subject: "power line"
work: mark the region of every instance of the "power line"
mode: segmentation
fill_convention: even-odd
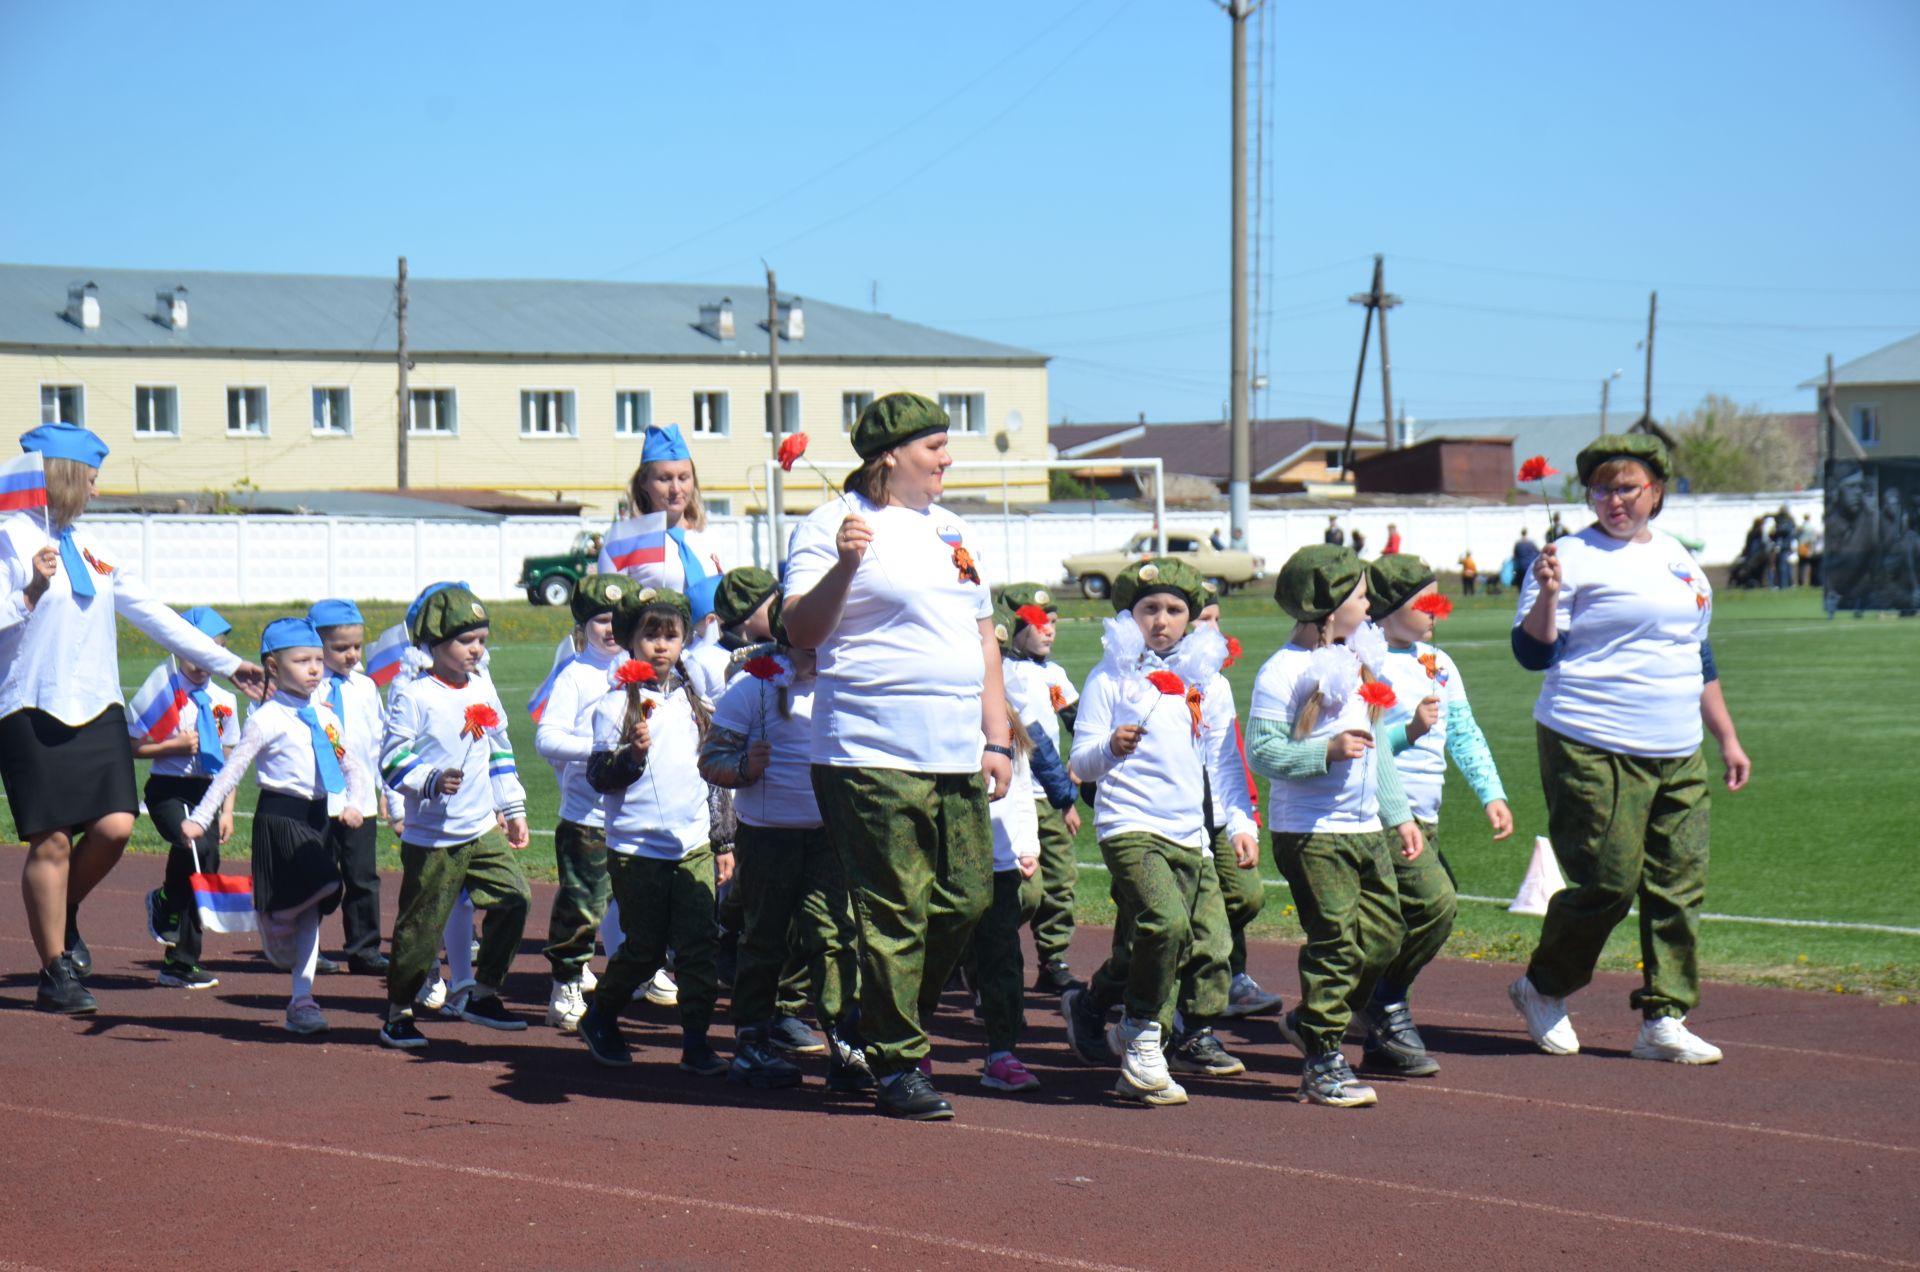
[[[1396,254],[1397,260],[1441,268],[1525,278],[1619,286],[1645,287],[1651,285],[1651,279],[1628,279],[1524,269],[1492,265],[1481,265]],[[1692,290],[1820,295],[1874,295],[1897,296],[1920,295],[1920,288],[1824,288],[1763,284],[1735,284],[1661,281],[1659,286],[1672,290]]]

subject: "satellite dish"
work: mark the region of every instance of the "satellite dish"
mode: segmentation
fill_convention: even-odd
[[[994,443],[997,451],[1003,454],[1009,451],[1011,443],[1009,431],[1002,431],[994,435]]]
[[[1007,414],[1005,420],[1005,431],[1010,434],[1014,434],[1020,432],[1024,424],[1024,417],[1018,409],[1010,409]]]

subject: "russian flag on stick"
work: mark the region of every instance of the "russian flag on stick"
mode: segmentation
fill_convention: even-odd
[[[555,664],[549,675],[537,690],[528,706],[528,712],[532,720],[537,724],[541,720],[553,687],[559,676],[575,659],[577,654],[565,658]]]
[[[163,665],[155,669],[129,704],[131,720],[129,731],[133,736],[143,737],[152,742],[161,742],[172,736],[178,729],[182,712],[189,702],[190,688],[183,676]]]
[[[643,516],[628,518],[615,525],[609,532],[602,554],[612,565],[615,570],[624,573],[640,566],[665,564],[667,537],[665,513],[651,513]]]
[[[365,652],[366,673],[378,686],[387,687],[401,669],[403,655],[409,644],[405,623],[397,624],[383,632]]]
[[[0,513],[45,507],[48,503],[43,456],[39,451],[29,451],[0,465]]]
[[[208,874],[196,873],[190,877],[196,906],[204,931],[231,934],[258,931],[258,920],[253,905],[253,891],[250,877],[245,875]]]

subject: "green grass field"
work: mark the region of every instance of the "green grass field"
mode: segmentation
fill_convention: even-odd
[[[1920,802],[1904,758],[1920,750],[1920,623],[1881,618],[1824,620],[1815,595],[1723,592],[1717,596],[1713,639],[1727,697],[1756,772],[1749,789],[1715,799],[1713,864],[1706,909],[1716,915],[1920,928],[1920,879],[1910,827]],[[1495,845],[1465,783],[1450,775],[1442,820],[1445,851],[1464,895],[1509,898],[1522,877],[1534,834],[1545,832],[1531,716],[1538,678],[1516,666],[1507,649],[1511,597],[1464,601],[1438,635],[1458,664],[1502,772],[1517,823],[1513,838]],[[1704,924],[1703,959],[1709,976],[1872,994],[1898,1004],[1920,998],[1920,936],[1840,927],[1791,927],[1711,919]],[[496,606],[493,671],[508,709],[536,838],[524,861],[534,876],[552,877],[551,836],[558,796],[551,770],[535,757],[524,705],[545,674],[567,615],[513,601]],[[1502,904],[1463,901],[1449,954],[1466,958],[1524,959],[1539,920],[1507,913]],[[1289,625],[1267,598],[1248,595],[1228,601],[1225,624],[1248,652],[1230,674],[1243,716],[1258,665],[1286,636]],[[1056,657],[1080,680],[1098,658],[1098,619],[1109,611],[1078,601],[1066,603]],[[122,628],[122,683],[135,687],[159,655],[142,637]],[[252,649],[265,622],[295,607],[228,609],[236,649]],[[1286,888],[1275,884],[1258,924],[1262,935],[1298,939]],[[1091,922],[1111,919],[1104,874],[1091,869],[1082,875],[1080,913]],[[1631,970],[1638,955],[1631,919],[1609,945],[1605,966]],[[367,605],[371,631],[397,620],[400,606]],[[163,848],[144,817],[133,841],[138,852]],[[1083,863],[1100,863],[1089,823],[1078,847]],[[398,866],[390,835],[383,831],[385,865]],[[243,810],[253,803],[250,783],[240,797]]]

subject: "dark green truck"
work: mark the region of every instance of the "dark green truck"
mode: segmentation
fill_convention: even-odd
[[[581,531],[567,553],[525,557],[518,585],[524,589],[531,605],[567,606],[579,578],[592,571],[601,549],[602,537],[599,532]]]

